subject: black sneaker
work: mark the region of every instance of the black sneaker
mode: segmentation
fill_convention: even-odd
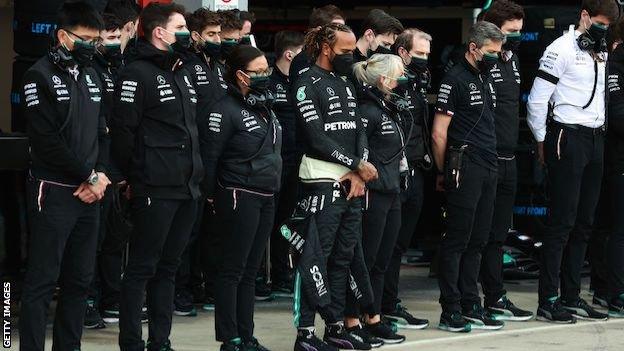
[[[149,340],[147,343],[146,350],[149,351],[174,351],[176,350],[172,349],[170,341],[167,341],[163,344],[159,346],[151,346],[151,342]]]
[[[612,300],[609,304],[609,308],[608,313],[609,317],[614,318],[624,318],[624,294],[623,294],[618,297]]]
[[[346,329],[348,333],[352,333],[361,337],[365,343],[370,344],[372,348],[376,348],[380,347],[384,344],[383,340],[377,337],[370,334],[367,329],[362,327],[359,323],[358,325],[351,328]]]
[[[90,299],[87,302],[87,306],[85,312],[84,327],[88,329],[102,329],[106,327],[106,326],[98,310],[95,306],[95,302]]]
[[[275,281],[273,282],[272,283],[272,292],[275,297],[277,297],[292,298],[294,292],[293,285],[294,284],[291,280],[290,282],[286,281]]]
[[[329,345],[325,342],[321,340],[315,335],[313,331],[306,329],[298,329],[297,336],[294,347],[294,351],[339,351],[335,346]]]
[[[105,323],[110,324],[118,323],[119,321],[119,303],[116,303],[111,305],[105,306],[103,307],[101,315]]]
[[[396,334],[388,325],[380,322],[373,324],[367,324],[365,327],[369,334],[382,340],[383,340],[384,344],[396,344],[404,342],[406,338],[402,335]]]
[[[205,311],[214,311],[215,309],[215,302],[214,297],[210,296],[206,296],[205,299],[203,306],[202,304],[202,309]]]
[[[594,293],[592,300],[592,303],[595,305],[600,306],[605,308],[609,308],[609,299],[605,296],[601,294],[597,293]]]
[[[220,346],[220,351],[246,351],[246,349],[242,342],[241,338],[236,338],[224,343]]]
[[[562,306],[561,301],[556,297],[549,299],[546,303],[542,304],[538,307],[536,320],[544,321],[561,324],[572,324],[576,323],[576,318]]]
[[[256,280],[255,289],[255,300],[260,302],[261,301],[269,301],[273,300],[273,296],[271,288],[268,284],[265,283],[264,279],[260,278]]]
[[[381,316],[381,321],[384,325],[385,324],[391,328],[395,333],[398,332],[399,327],[398,329],[397,323],[390,319],[384,315]]]
[[[256,338],[252,336],[251,340],[246,340],[243,342],[244,348],[245,351],[270,351],[270,350],[260,344]]]
[[[469,321],[464,318],[460,312],[442,312],[438,328],[439,329],[451,332],[462,332],[466,333],[471,331],[471,325]]]
[[[197,317],[197,311],[193,303],[193,297],[191,293],[187,291],[181,291],[175,295],[174,302],[174,314],[178,316]]]
[[[400,304],[397,304],[395,310],[384,314],[386,318],[393,322],[399,328],[410,329],[415,330],[424,329],[429,326],[429,321],[425,319],[420,319],[415,317],[406,310],[408,309]]]
[[[523,310],[516,307],[506,296],[502,296],[495,304],[486,305],[486,309],[491,315],[494,319],[504,321],[527,321],[533,319],[533,313],[529,311]]]
[[[497,320],[486,310],[479,304],[475,304],[469,309],[463,311],[462,315],[469,321],[471,325],[471,329],[496,330],[502,329],[505,325],[503,321]]]
[[[564,309],[568,310],[573,316],[579,319],[585,320],[596,321],[605,321],[608,319],[608,315],[604,313],[598,311],[593,308],[583,299],[579,299],[575,302],[563,302],[562,304]]]
[[[363,338],[358,335],[351,333],[346,331],[342,324],[335,324],[326,326],[323,340],[327,343],[336,347],[340,349],[347,350],[370,350],[372,349],[371,345],[365,342]]]

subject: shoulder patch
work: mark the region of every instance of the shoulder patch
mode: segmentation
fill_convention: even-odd
[[[296,95],[296,97],[298,101],[302,101],[306,99],[307,96],[306,95],[305,90],[306,86],[300,86],[302,87],[298,88]]]

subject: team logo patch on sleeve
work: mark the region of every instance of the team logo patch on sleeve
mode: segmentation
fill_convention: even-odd
[[[306,99],[305,89],[306,87],[304,86],[302,86],[297,90],[296,97],[298,101],[302,101]]]

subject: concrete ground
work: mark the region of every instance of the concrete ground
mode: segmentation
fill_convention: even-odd
[[[427,277],[428,268],[406,267],[402,272],[402,296],[405,305],[416,316],[427,318],[432,322],[428,330],[416,331],[401,330],[407,337],[407,341],[403,344],[384,347],[380,350],[416,350],[423,351],[456,350],[467,351],[486,350],[525,351],[529,350],[544,351],[570,351],[581,350],[604,351],[624,351],[624,319],[605,322],[579,322],[574,325],[555,325],[536,321],[508,323],[504,329],[499,331],[476,331],[466,334],[455,334],[437,330],[440,308],[437,302],[438,294],[437,281]],[[272,302],[256,304],[256,337],[267,347],[275,351],[285,351],[292,350],[294,339],[294,329],[292,324],[291,299],[278,299]],[[214,325],[213,312],[200,311],[198,317],[175,317],[171,340],[176,351],[217,350],[219,345],[214,341]],[[117,339],[118,329],[116,325],[109,325],[105,330],[86,330],[83,335],[82,350],[89,351],[117,350]],[[537,282],[533,280],[507,283],[508,295],[517,305],[535,311],[537,303]],[[50,327],[45,350],[51,350]],[[13,349],[18,349],[17,341],[18,337],[14,335]],[[586,291],[582,296],[591,302],[591,298]],[[322,337],[322,325],[318,322],[317,327]],[[143,335],[148,335],[146,326]]]

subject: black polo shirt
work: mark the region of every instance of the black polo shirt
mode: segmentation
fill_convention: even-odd
[[[519,129],[519,110],[520,88],[521,79],[520,77],[518,56],[512,53],[505,61],[502,57],[490,72],[494,88],[496,92],[495,125],[497,142],[497,149],[499,157],[513,157],[517,146]],[[510,55],[506,51],[503,55]]]
[[[466,153],[471,160],[485,167],[492,169],[497,169],[497,151],[494,117],[494,110],[496,106],[496,96],[489,74],[483,75],[464,58],[460,63],[456,65],[447,72],[441,84],[436,105],[436,112],[446,114],[452,118],[448,131],[448,146],[455,146],[468,145]]]

